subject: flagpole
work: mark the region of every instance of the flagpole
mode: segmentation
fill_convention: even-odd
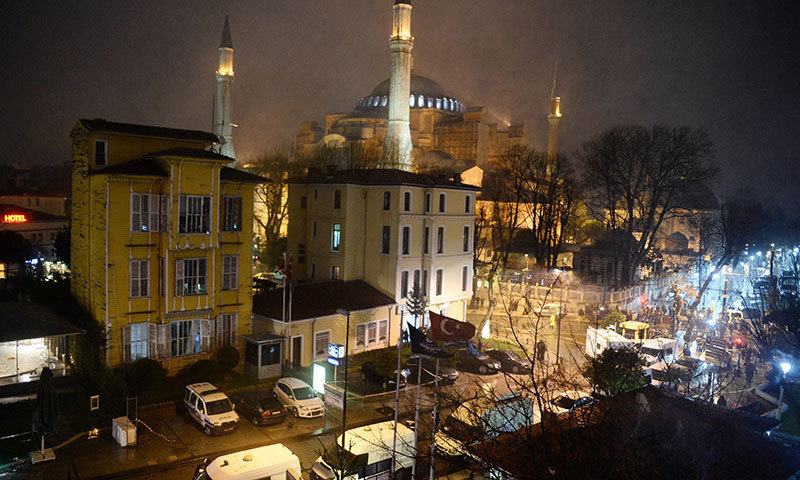
[[[436,361],[435,388],[434,393],[433,420],[431,442],[431,450],[430,473],[429,480],[434,480],[435,464],[435,454],[436,450],[435,437],[437,429],[437,416],[439,380],[439,364],[440,360],[437,356]]]
[[[392,450],[391,478],[395,479],[395,471],[397,444],[397,434],[399,405],[399,390],[402,351],[403,335],[404,308],[401,306],[400,311],[399,333],[397,343],[397,351],[398,355],[397,360],[397,367],[395,388],[396,392],[395,398],[394,419],[393,447]]]

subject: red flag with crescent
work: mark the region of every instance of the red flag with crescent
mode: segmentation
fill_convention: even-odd
[[[436,313],[431,311],[430,313],[431,335],[432,340],[437,341],[453,341],[466,340],[471,338],[475,335],[476,327],[468,322],[461,322],[456,320]]]

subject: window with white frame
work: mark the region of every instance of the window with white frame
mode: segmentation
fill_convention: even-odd
[[[470,228],[467,224],[463,227],[462,244],[462,251],[465,252],[469,252],[470,240]]]
[[[469,271],[469,267],[467,266],[463,266],[462,269],[462,283],[461,288],[462,292],[466,292],[468,289]]]
[[[358,351],[387,346],[389,341],[388,334],[388,320],[378,320],[357,324],[355,328],[355,345],[354,350]]]
[[[156,194],[140,193],[133,193],[131,196],[131,231],[136,232],[155,232],[159,231],[159,213],[160,195]]]
[[[437,296],[441,296],[443,292],[443,269],[437,269],[436,271],[435,286],[435,295]]]
[[[148,335],[150,323],[135,323],[130,325],[130,361],[134,361],[141,358],[148,358]]]
[[[199,354],[201,345],[200,320],[179,320],[170,323],[170,338],[171,356],[175,357],[187,355]]]
[[[422,273],[421,290],[423,294],[426,298],[429,294],[428,289],[428,270],[423,268]]]
[[[327,358],[328,352],[328,346],[331,340],[331,332],[332,331],[328,330],[321,331],[315,332],[314,337],[314,356],[315,360],[319,360]]]
[[[215,337],[217,349],[227,346],[231,346],[236,347],[237,343],[238,317],[238,313],[227,313],[217,317],[216,322]]]
[[[440,193],[439,196],[439,201],[438,210],[440,213],[444,213],[446,209],[446,194],[444,193]]]
[[[331,234],[331,251],[338,252],[340,248],[341,238],[341,225],[337,223],[332,225]]]
[[[135,298],[139,298],[148,296],[149,292],[148,286],[149,282],[149,261],[145,259],[130,260],[130,297]]]
[[[340,266],[331,266],[331,271],[330,276],[331,280],[339,280],[340,278]]]
[[[227,196],[223,197],[224,207],[223,231],[240,231],[242,227],[242,197],[238,196]]]
[[[441,226],[437,227],[437,248],[436,250],[437,254],[443,254],[444,252],[444,236],[445,228],[444,226]]]
[[[402,226],[402,249],[401,251],[402,255],[409,255],[410,251],[410,246],[411,226]]]
[[[432,193],[429,192],[425,193],[424,212],[426,213],[430,212],[431,204],[431,194]]]
[[[413,279],[412,288],[416,289],[420,289],[421,287],[421,273],[420,269],[415,269],[413,272]]]
[[[404,212],[410,212],[411,210],[411,192],[409,191],[405,191],[404,194],[404,202],[403,204],[404,208]]]
[[[94,158],[95,162],[94,161],[95,166],[105,166],[108,161],[108,142],[104,140],[95,140]]]
[[[386,190],[383,194],[383,210],[387,211],[390,210],[391,204],[391,192],[387,191]]]
[[[199,295],[207,293],[206,264],[206,259],[200,258],[192,259],[176,259],[176,281],[175,296]]]
[[[465,213],[471,213],[471,195],[467,194],[465,197]]]
[[[209,233],[210,229],[210,220],[211,196],[181,195],[179,199],[179,233]]]
[[[238,256],[234,255],[229,256],[222,256],[222,290],[236,290],[238,287]]]
[[[401,272],[400,291],[400,297],[405,299],[408,295],[409,279],[409,271],[405,270]]]

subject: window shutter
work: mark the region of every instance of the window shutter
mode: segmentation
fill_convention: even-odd
[[[159,214],[160,210],[159,199],[159,195],[155,194],[149,194],[148,197],[149,206],[148,210],[149,214],[149,231],[155,232],[159,232]]]
[[[148,343],[147,354],[147,358],[153,359],[157,359],[157,347],[158,325],[154,323],[148,323],[148,334],[147,339]]]
[[[211,350],[211,340],[212,324],[210,319],[201,319],[199,322],[201,346],[200,344],[200,353],[209,353]]]
[[[242,197],[236,197],[234,201],[235,212],[236,226],[235,230],[240,231],[242,230]]]
[[[171,355],[170,342],[170,323],[162,324],[156,325],[157,329],[157,345],[156,360],[165,360],[169,359]]]
[[[230,345],[236,348],[238,345],[238,313],[228,314],[230,331],[229,333],[230,335]]]
[[[182,296],[184,293],[184,282],[183,278],[184,274],[184,262],[181,258],[176,261],[176,266],[175,270],[176,279],[175,296]]]
[[[140,231],[140,209],[139,198],[138,194],[131,194],[131,231]]]
[[[127,363],[131,361],[131,325],[125,325],[122,329],[122,342],[123,346],[122,353],[122,359],[123,363]]]
[[[159,232],[168,232],[169,208],[169,194],[159,195]]]
[[[225,314],[216,317],[216,324],[215,333],[216,341],[215,348],[218,349],[223,345],[223,342],[221,336],[224,332],[224,328]]]

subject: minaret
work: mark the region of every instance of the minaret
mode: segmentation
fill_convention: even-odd
[[[549,127],[547,145],[547,154],[548,158],[554,158],[558,153],[558,130],[561,117],[560,106],[560,97],[557,93],[557,62],[556,64],[554,75],[553,86],[551,91],[550,106],[550,112],[548,115],[548,119]]]
[[[411,12],[412,8],[410,0],[395,0],[393,7],[393,26],[390,41],[391,61],[388,127],[382,151],[381,168],[394,168],[408,171],[412,171],[412,161],[411,157],[412,145],[409,125],[411,65],[411,53],[413,46],[413,38],[411,34]]]
[[[231,97],[234,78],[233,61],[233,48],[229,24],[228,16],[226,15],[222,36],[219,48],[219,67],[216,73],[217,85],[213,121],[213,133],[220,137],[222,143],[214,148],[216,152],[232,158],[236,158],[232,137],[232,129],[234,125],[231,121]]]

